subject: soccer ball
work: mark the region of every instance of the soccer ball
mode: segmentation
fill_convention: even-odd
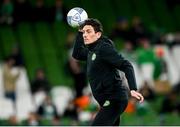
[[[76,8],[73,8],[68,12],[67,17],[67,21],[69,25],[73,27],[77,27],[81,25],[88,17],[87,12],[83,9],[79,7],[74,7]]]

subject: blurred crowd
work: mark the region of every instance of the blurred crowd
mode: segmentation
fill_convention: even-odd
[[[152,29],[145,25],[140,17],[134,16],[131,21],[123,16],[119,16],[114,26],[108,36],[115,42],[114,44],[122,55],[126,58],[131,61],[134,66],[137,80],[138,88],[145,98],[145,102],[142,104],[137,104],[135,99],[129,98],[129,103],[125,112],[130,114],[133,113],[137,113],[139,110],[144,111],[141,115],[145,114],[149,111],[144,109],[149,109],[149,105],[157,101],[158,98],[161,98],[159,110],[154,109],[158,115],[162,123],[159,124],[163,125],[164,115],[168,113],[177,114],[178,118],[180,115],[180,100],[178,97],[180,94],[180,62],[178,58],[178,53],[180,53],[180,34],[178,31],[174,32],[168,31],[161,31],[161,28],[156,27]],[[26,125],[42,125],[41,122],[49,121],[48,125],[79,125],[79,120],[86,125],[91,121],[99,108],[97,104],[93,99],[91,94],[86,76],[86,64],[76,60],[71,56],[74,37],[75,39],[75,33],[69,32],[66,39],[65,45],[67,53],[67,61],[65,65],[66,74],[72,78],[73,82],[73,88],[72,88],[73,97],[68,100],[68,103],[63,112],[64,113],[59,113],[57,105],[53,100],[52,92],[53,90],[53,86],[46,76],[46,71],[42,68],[38,68],[35,73],[34,78],[30,83],[30,87],[31,93],[34,98],[43,92],[44,97],[35,110],[29,113],[28,118],[22,122]],[[44,21],[50,22],[59,21],[66,22],[67,8],[63,6],[63,0],[56,0],[54,7],[46,7],[43,0],[36,0],[34,7],[26,0],[5,0],[1,1],[0,20],[0,24],[16,25],[17,24],[25,21],[29,22]],[[21,52],[20,47],[17,45],[11,49],[12,51],[3,63],[2,70],[2,76],[4,88],[4,97],[11,100],[14,104],[17,98],[16,91],[16,85],[18,80],[21,75],[21,72],[13,73],[13,68],[25,68],[24,59]],[[15,114],[8,118],[10,125],[19,125],[18,121]],[[71,123],[61,122],[64,118],[71,121]],[[62,105],[59,100],[59,105]],[[15,103],[14,106],[16,108]]]

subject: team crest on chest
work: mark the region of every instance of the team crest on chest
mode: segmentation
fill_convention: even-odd
[[[93,53],[91,58],[93,62],[96,58],[96,55],[97,54]]]
[[[108,100],[107,99],[103,105],[103,107],[105,107],[110,105],[110,101]]]

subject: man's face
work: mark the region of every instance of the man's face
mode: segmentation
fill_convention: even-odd
[[[83,37],[85,45],[87,45],[93,43],[100,38],[101,34],[101,32],[95,32],[93,27],[90,25],[85,25],[82,30],[83,33]]]

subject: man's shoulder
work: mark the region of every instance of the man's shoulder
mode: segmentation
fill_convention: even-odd
[[[99,47],[98,45],[99,49],[111,48],[114,47],[113,41],[106,37],[102,37],[100,40]]]
[[[114,46],[114,45],[113,41],[106,36],[103,36],[101,39],[102,43],[103,41],[102,45],[105,45]]]

